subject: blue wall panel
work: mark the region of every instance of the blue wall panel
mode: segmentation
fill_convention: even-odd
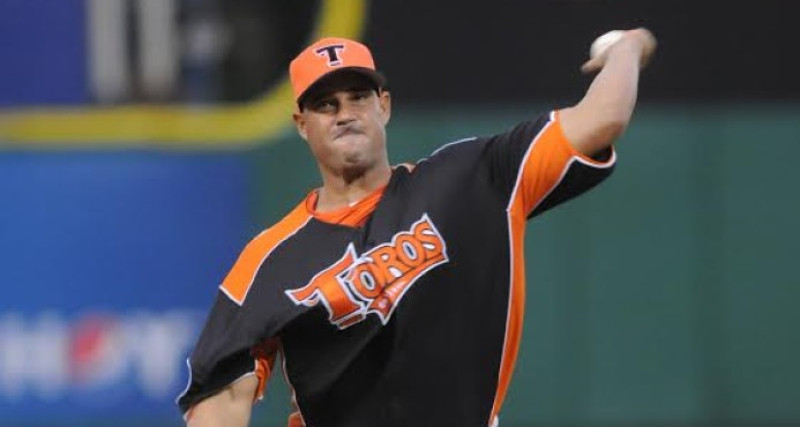
[[[248,208],[246,163],[241,154],[174,154],[139,151],[114,152],[3,153],[0,158],[0,282],[3,291],[0,300],[0,425],[51,420],[74,421],[131,418],[180,419],[172,401],[186,383],[185,359],[221,280],[247,239],[253,234]]]
[[[86,102],[88,98],[87,89],[85,17],[84,0],[2,0],[0,4],[0,108],[18,105],[54,104],[74,104]]]

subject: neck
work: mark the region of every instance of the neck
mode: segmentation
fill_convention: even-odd
[[[391,176],[391,167],[386,163],[379,166],[361,172],[352,170],[345,170],[337,174],[323,174],[323,187],[319,190],[316,210],[320,212],[333,211],[352,205],[388,183]]]

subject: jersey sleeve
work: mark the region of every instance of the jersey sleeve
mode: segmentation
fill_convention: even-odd
[[[509,131],[489,138],[484,155],[489,163],[490,179],[497,190],[501,192],[506,200],[520,207],[525,216],[530,218],[583,193],[601,182],[612,173],[617,155],[611,147],[594,158],[586,156],[577,151],[567,139],[562,128],[558,112],[554,111],[535,119],[521,123]]]
[[[263,394],[266,383],[273,369],[278,347],[276,339],[259,340],[258,335],[247,313],[247,307],[236,304],[220,290],[193,352],[187,362],[190,374],[187,387],[178,398],[177,402],[185,418],[189,418],[191,408],[202,400],[215,394],[233,383],[250,376],[256,376],[259,382],[253,401],[259,400]]]
[[[189,383],[177,402],[185,415],[195,404],[243,378],[254,374],[259,380],[259,386],[254,401],[260,398],[267,380],[271,373],[279,345],[279,329],[291,319],[293,307],[283,296],[283,291],[270,278],[275,276],[273,252],[307,223],[310,218],[305,210],[304,204],[300,203],[293,211],[276,224],[261,233],[248,243],[220,286],[216,299],[195,347],[188,361],[190,373]]]

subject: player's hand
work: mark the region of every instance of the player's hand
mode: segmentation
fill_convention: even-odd
[[[602,69],[606,64],[610,56],[615,55],[621,51],[633,52],[634,55],[638,55],[640,69],[644,68],[651,60],[657,48],[657,42],[655,37],[652,32],[645,28],[639,28],[626,31],[621,38],[582,65],[581,72],[588,74],[596,72]]]

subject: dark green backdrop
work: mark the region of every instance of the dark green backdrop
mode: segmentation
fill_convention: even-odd
[[[796,220],[800,207],[797,186],[800,181],[796,160],[800,155],[800,109],[793,107],[641,107],[618,147],[619,161],[616,173],[598,189],[531,222],[526,240],[528,288],[524,335],[515,377],[501,419],[501,426],[579,426],[800,425],[800,344],[798,340],[800,284],[796,271],[800,250]],[[471,110],[398,107],[388,130],[391,161],[415,161],[443,143],[466,136],[496,132],[541,109],[537,107]],[[265,225],[278,219],[318,182],[318,173],[304,142],[290,131],[277,142],[256,151],[253,156],[255,215]],[[278,380],[256,413],[260,425],[284,425],[288,407],[284,385]]]

